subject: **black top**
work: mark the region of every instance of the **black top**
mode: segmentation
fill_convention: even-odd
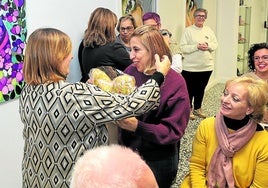
[[[123,45],[115,42],[116,43],[110,43],[103,46],[95,47],[94,48],[90,47],[84,47],[82,54],[82,75],[81,82],[85,82],[89,79],[88,74],[92,68],[95,68],[101,66],[111,66],[119,70],[124,71],[126,67],[127,67],[131,64],[131,60],[130,59],[129,54],[125,49]]]
[[[83,42],[83,41],[82,39],[79,45],[78,52],[78,58],[79,64],[81,71],[81,73],[85,71],[83,71],[82,62],[82,52],[84,47]]]
[[[236,130],[237,130],[241,128],[247,124],[250,119],[250,118],[247,114],[244,119],[240,120],[231,119],[225,116],[224,117],[224,121],[226,125],[229,129]],[[263,129],[258,123],[257,126],[256,131],[262,131]]]

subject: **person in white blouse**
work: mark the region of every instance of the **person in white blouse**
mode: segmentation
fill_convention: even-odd
[[[218,46],[218,42],[214,33],[210,27],[204,25],[208,13],[206,9],[199,8],[194,11],[194,24],[186,28],[181,37],[180,48],[183,54],[182,69],[182,74],[186,82],[189,94],[190,101],[192,110],[190,115],[190,119],[195,119],[196,115],[204,119],[206,115],[202,110],[202,105],[205,89],[208,83],[210,77],[214,69],[214,63],[213,53]]]

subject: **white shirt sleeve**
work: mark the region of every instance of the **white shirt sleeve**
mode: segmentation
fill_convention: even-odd
[[[180,54],[174,54],[172,57],[172,61],[171,68],[177,72],[180,73],[182,72],[182,55]]]

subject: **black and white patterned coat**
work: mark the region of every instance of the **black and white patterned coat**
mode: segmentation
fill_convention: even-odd
[[[158,106],[159,104],[159,88],[157,83],[151,79],[141,87],[136,89],[131,95],[127,96],[107,93],[92,85],[83,83],[70,83],[62,81],[56,83],[42,84],[36,86],[26,85],[23,89],[19,101],[19,110],[22,121],[24,125],[23,137],[25,142],[22,166],[23,184],[24,188],[28,187],[35,188],[43,187],[47,188],[54,187],[69,187],[71,172],[74,164],[77,159],[85,150],[104,145],[108,143],[108,133],[104,123],[132,116],[138,116]]]

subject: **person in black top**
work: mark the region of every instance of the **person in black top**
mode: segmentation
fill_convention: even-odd
[[[88,74],[92,68],[103,66],[111,66],[117,69],[122,71],[131,64],[131,59],[130,61],[129,53],[127,52],[122,44],[116,42],[116,37],[115,28],[117,24],[117,17],[115,13],[108,9],[101,7],[94,10],[89,19],[88,26],[86,30],[84,35],[83,42],[84,47],[82,51],[82,76],[81,81],[86,82],[89,78]]]

